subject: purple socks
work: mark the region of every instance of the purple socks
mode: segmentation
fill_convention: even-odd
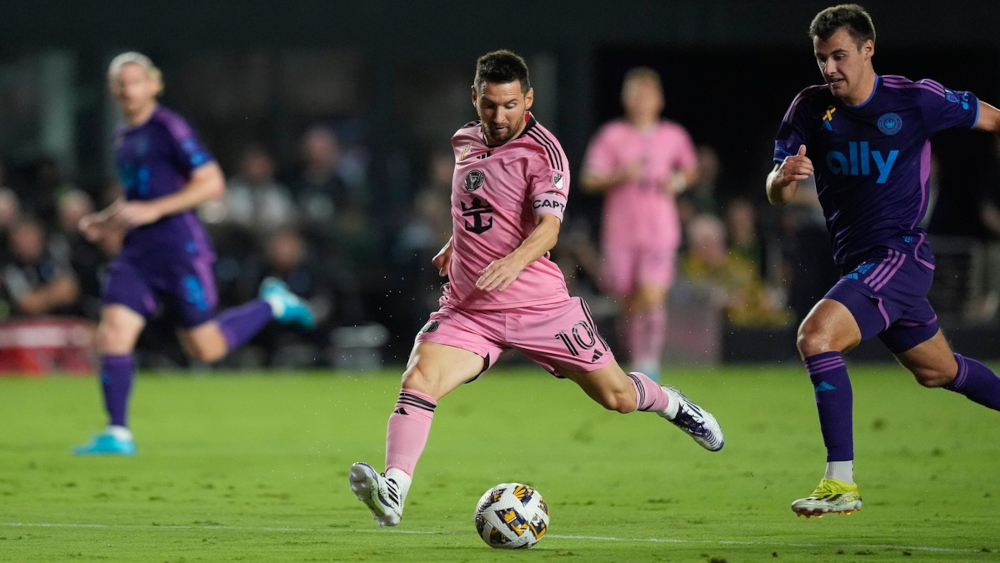
[[[273,319],[272,309],[266,301],[258,298],[250,301],[242,305],[226,309],[216,319],[220,330],[224,336],[227,344],[227,350],[232,350],[241,346],[251,339],[266,325]]]
[[[111,425],[127,427],[127,405],[135,369],[133,356],[129,354],[123,355],[102,355],[100,376],[106,409],[109,415]]]
[[[805,364],[814,388],[821,429],[827,451],[827,461],[849,461],[854,459],[852,426],[853,404],[853,396],[850,380],[841,353],[837,352],[825,352],[805,359]]]
[[[954,356],[958,364],[958,372],[954,380],[943,388],[963,395],[974,402],[995,410],[1000,410],[1000,378],[985,365],[975,360],[956,354]]]

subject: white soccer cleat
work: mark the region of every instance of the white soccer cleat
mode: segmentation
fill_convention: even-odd
[[[721,427],[713,415],[696,404],[675,388],[670,386],[661,386],[671,399],[678,401],[678,408],[675,416],[671,419],[663,412],[658,413],[693,438],[699,445],[710,451],[718,451],[722,449],[725,443]]]
[[[403,499],[399,485],[394,478],[388,478],[377,472],[369,465],[361,461],[352,465],[349,476],[352,491],[357,495],[358,500],[364,503],[369,509],[380,528],[386,526],[396,526],[400,522],[403,510]]]

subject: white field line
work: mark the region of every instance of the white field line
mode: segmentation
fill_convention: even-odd
[[[891,544],[868,544],[858,543],[830,545],[814,543],[746,540],[707,540],[668,538],[635,538],[603,536],[546,534],[548,538],[584,541],[642,543],[691,544],[725,546],[797,547],[816,548],[881,549],[912,551],[954,553],[984,553],[982,549],[937,547],[931,546],[911,546]],[[262,532],[338,533],[345,530],[338,528],[311,528],[251,526],[201,525],[119,525],[105,524],[0,522],[0,527],[22,528],[113,529],[233,531]],[[376,533],[422,535],[461,535],[453,532],[381,529],[350,530],[351,533]]]

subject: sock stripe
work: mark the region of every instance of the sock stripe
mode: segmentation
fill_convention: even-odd
[[[958,371],[953,381],[946,386],[949,389],[957,390],[962,388],[967,378],[969,365],[965,357],[959,354],[955,353],[954,356],[958,365]]]
[[[401,390],[397,403],[415,407],[432,412],[436,409],[436,404],[431,401],[415,395]]]
[[[645,391],[644,387],[636,376],[631,373],[625,374],[632,380],[637,392],[639,410],[646,410],[642,408],[646,404]]]

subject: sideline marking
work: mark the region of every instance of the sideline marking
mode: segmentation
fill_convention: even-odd
[[[633,538],[602,536],[547,534],[547,537],[559,539],[615,542],[687,544],[698,544],[728,546],[764,546],[817,548],[886,549],[931,552],[954,553],[995,553],[994,549],[987,552],[981,549],[936,547],[930,546],[909,546],[890,544],[861,544],[857,543],[832,545],[800,542],[774,542],[747,540],[705,540],[670,538]],[[332,533],[343,531],[366,533],[380,533],[418,535],[435,535],[450,536],[467,535],[455,532],[408,530],[388,530],[380,529],[348,530],[344,528],[315,528],[269,527],[214,525],[121,525],[74,523],[44,523],[0,522],[0,527],[11,527],[121,529],[209,530],[226,531]]]

